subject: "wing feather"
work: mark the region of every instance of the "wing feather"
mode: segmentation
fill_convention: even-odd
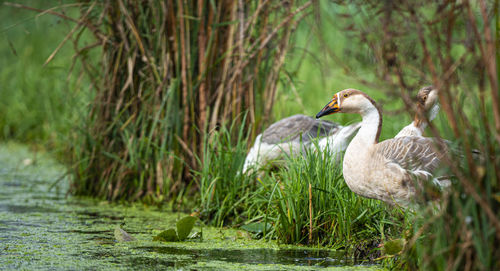
[[[400,137],[383,141],[378,144],[378,153],[381,153],[388,163],[393,163],[398,165],[412,175],[427,178],[431,177],[436,170],[440,165],[442,158],[446,151],[437,151],[432,138],[416,137]]]

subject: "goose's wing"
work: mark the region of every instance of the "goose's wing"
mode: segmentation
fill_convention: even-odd
[[[269,144],[276,144],[302,140],[304,143],[309,142],[312,138],[324,136],[334,133],[339,128],[338,124],[329,121],[317,120],[311,117],[303,115],[294,115],[274,123],[262,133],[262,142]]]
[[[378,148],[377,153],[381,154],[386,160],[387,162],[396,164],[406,171],[410,174],[422,178],[427,178],[432,177],[434,172],[440,165],[443,155],[445,155],[446,151],[437,151],[432,138],[418,137],[400,137],[383,141],[377,144]]]
[[[407,136],[415,136],[422,137],[423,131],[423,130],[415,126],[414,122],[412,122],[412,123],[404,127],[395,137],[396,138]]]

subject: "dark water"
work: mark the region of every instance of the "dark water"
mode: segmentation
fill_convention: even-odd
[[[304,250],[296,248],[294,249],[278,249],[280,250],[266,248],[246,249],[188,249],[172,247],[139,247],[139,249],[169,255],[191,255],[193,259],[201,261],[219,261],[250,264],[276,264],[310,266],[321,266],[325,267],[332,266],[341,266],[346,264],[341,253],[336,253],[332,251],[320,250]]]
[[[34,270],[99,270],[107,269],[120,270],[140,269],[223,270],[249,269],[262,270],[364,269],[376,269],[376,266],[356,265],[341,253],[330,250],[316,250],[294,247],[281,247],[273,243],[259,240],[253,240],[243,231],[232,229],[216,229],[197,225],[194,230],[202,232],[203,238],[193,241],[174,243],[153,242],[152,237],[159,232],[174,225],[177,219],[185,214],[170,213],[155,207],[140,205],[116,205],[89,199],[66,196],[68,179],[62,177],[65,169],[46,156],[29,152],[24,146],[10,145],[0,145],[0,270],[15,270],[19,269]],[[115,241],[113,231],[118,224],[138,240],[121,244]]]

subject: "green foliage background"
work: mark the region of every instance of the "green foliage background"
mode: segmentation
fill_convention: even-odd
[[[44,66],[45,62],[63,39],[71,26],[66,22],[54,16],[48,15],[40,15],[35,12],[5,5],[4,1],[0,1],[0,15],[3,19],[0,23],[0,136],[1,140],[14,140],[38,145],[50,150],[60,150],[63,142],[68,143],[69,134],[84,113],[89,100],[88,79],[78,75],[79,65],[74,66],[75,74],[70,74],[74,52],[71,44],[67,44],[60,49],[53,61]],[[27,5],[39,8],[47,8],[54,5],[46,1],[23,1]]]

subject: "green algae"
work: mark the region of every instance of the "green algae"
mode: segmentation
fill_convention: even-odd
[[[244,269],[263,270],[292,269],[299,270],[326,269],[356,270],[361,269],[378,269],[379,267],[347,258],[342,252],[330,250],[278,245],[274,242],[252,239],[250,234],[244,230],[207,227],[197,221],[192,232],[197,233],[198,238],[182,242],[155,242],[152,237],[167,229],[176,227],[176,222],[187,214],[181,213],[173,213],[159,207],[136,204],[116,204],[85,198],[71,197],[66,194],[69,179],[61,178],[65,173],[65,169],[45,154],[33,154],[25,147],[13,144],[0,145],[0,269],[46,269],[68,270],[97,269],[101,270],[158,269],[188,269],[227,270]],[[116,241],[114,231],[118,226],[137,240],[121,243]]]

